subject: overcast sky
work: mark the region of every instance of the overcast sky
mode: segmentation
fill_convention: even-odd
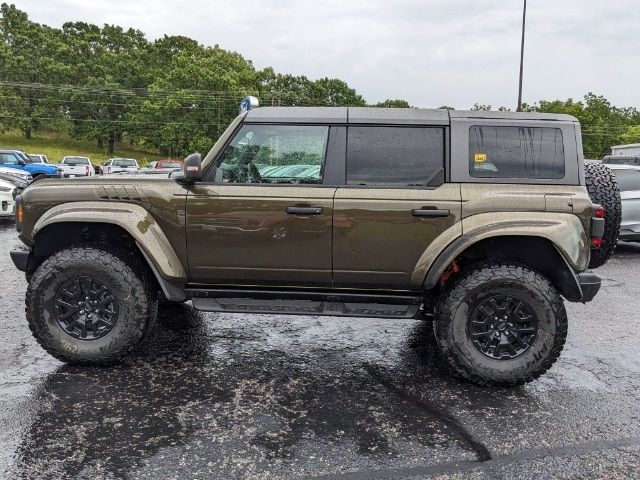
[[[110,23],[141,29],[150,40],[166,34],[189,36],[206,45],[218,44],[223,48],[237,51],[252,61],[257,68],[272,66],[278,72],[305,75],[313,79],[328,76],[345,80],[370,102],[399,97],[419,107],[453,106],[457,108],[471,107],[475,102],[513,108],[516,104],[522,0],[510,0],[151,0],[14,0],[15,4],[37,22],[58,27],[67,20],[81,20],[97,24]],[[540,99],[580,98],[589,91],[603,95],[617,105],[640,107],[640,11],[638,0],[529,0],[525,54],[524,101],[531,103]]]

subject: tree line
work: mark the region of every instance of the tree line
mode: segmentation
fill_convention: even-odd
[[[367,106],[365,99],[345,82],[334,78],[310,79],[306,77],[275,72],[272,68],[256,69],[250,60],[235,52],[225,50],[216,45],[208,47],[184,36],[165,36],[150,42],[141,31],[112,25],[99,26],[84,22],[65,22],[60,29],[32,22],[26,13],[4,2],[0,8],[0,129],[20,129],[28,140],[34,131],[64,132],[75,138],[87,138],[96,141],[97,147],[113,152],[115,143],[124,140],[141,148],[171,156],[184,156],[192,151],[207,151],[236,114],[240,99],[247,95],[255,95],[266,105]],[[525,106],[525,110],[572,114],[581,121],[585,154],[588,158],[600,158],[615,144],[640,141],[640,113],[634,108],[613,107],[604,97],[589,93],[581,100],[544,100]],[[411,106],[406,100],[390,99],[373,105],[392,108]],[[491,109],[490,105],[475,104],[472,109]]]

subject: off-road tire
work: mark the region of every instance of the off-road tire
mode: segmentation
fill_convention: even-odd
[[[107,365],[116,363],[131,354],[149,332],[157,313],[157,299],[154,286],[147,281],[143,272],[138,271],[121,258],[98,248],[86,247],[73,247],[58,252],[45,260],[36,270],[30,280],[26,295],[26,317],[30,328],[38,343],[50,354],[63,362],[88,365]],[[64,330],[56,318],[54,304],[57,293],[65,282],[80,277],[95,279],[105,285],[112,293],[117,303],[117,316],[112,329],[102,337],[88,340],[73,337]]]
[[[589,195],[592,201],[605,208],[605,225],[604,234],[602,238],[602,245],[599,249],[592,248],[589,268],[596,268],[606,263],[613,254],[617,244],[620,229],[621,215],[621,202],[620,191],[615,178],[615,173],[605,165],[599,163],[589,162],[585,162],[585,180]]]
[[[512,263],[495,264],[490,263],[473,266],[456,276],[438,299],[434,324],[436,342],[443,357],[453,374],[476,384],[511,386],[521,385],[537,378],[548,370],[558,358],[563,348],[567,333],[567,317],[562,298],[549,281],[537,272],[524,266]],[[467,323],[472,311],[493,293],[511,295],[527,304],[537,316],[537,332],[529,348],[519,356],[509,359],[494,359],[484,355],[473,344]]]

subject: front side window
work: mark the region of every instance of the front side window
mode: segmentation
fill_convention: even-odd
[[[17,164],[18,162],[16,157],[15,157],[13,153],[0,153],[0,164]]]
[[[544,179],[560,179],[565,177],[565,159],[561,129],[544,127],[488,126],[472,126],[469,131],[469,172],[472,177],[489,178],[521,178]]]
[[[394,186],[438,186],[444,182],[444,129],[439,127],[361,126],[354,126],[348,128],[347,159],[347,185]]]
[[[248,183],[285,184],[322,184],[325,157],[329,130],[329,126],[277,125],[257,125],[245,124],[240,129],[217,162],[214,170],[216,183]]]

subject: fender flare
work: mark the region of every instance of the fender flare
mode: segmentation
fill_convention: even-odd
[[[427,290],[431,289],[437,285],[440,276],[451,262],[468,248],[480,241],[488,238],[500,236],[525,236],[545,238],[554,246],[565,261],[566,268],[571,271],[571,277],[575,279],[575,272],[586,270],[589,259],[589,243],[583,226],[578,217],[572,214],[539,212],[500,212],[474,215],[463,219],[462,224],[464,233],[449,243],[429,265],[423,278],[422,287]]]
[[[124,230],[132,236],[159,282],[166,296],[175,296],[170,292],[165,291],[166,282],[175,287],[187,281],[187,273],[173,247],[151,213],[139,205],[129,203],[101,202],[71,202],[58,205],[50,209],[39,218],[33,228],[31,236],[35,238],[40,231],[53,224],[69,222],[80,223],[103,223],[116,225]]]

